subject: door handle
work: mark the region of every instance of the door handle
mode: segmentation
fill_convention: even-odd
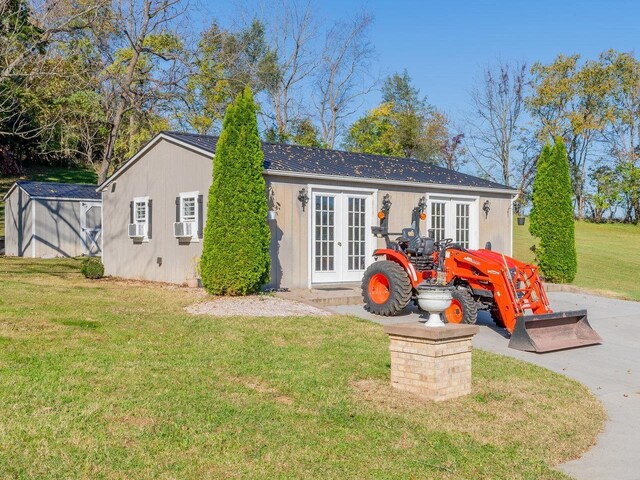
[[[342,242],[339,241],[337,242],[338,246],[342,246]]]

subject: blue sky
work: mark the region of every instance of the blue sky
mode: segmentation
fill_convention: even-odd
[[[550,62],[560,53],[578,53],[587,58],[596,58],[599,52],[612,48],[623,51],[636,51],[640,38],[640,1],[624,0],[602,1],[585,0],[581,1],[526,1],[511,0],[477,1],[463,0],[455,2],[439,1],[375,0],[367,2],[340,0],[324,0],[315,2],[319,13],[329,22],[364,8],[375,16],[375,21],[370,34],[377,51],[376,71],[382,76],[407,68],[416,85],[430,102],[450,114],[454,119],[459,118],[467,109],[469,94],[483,67],[499,59],[524,61],[530,64],[536,61]],[[214,0],[203,0],[206,11],[228,24],[237,8],[237,3]],[[373,108],[379,99],[379,94],[375,93],[367,98],[363,109]]]

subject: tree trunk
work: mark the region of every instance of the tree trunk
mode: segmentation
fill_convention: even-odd
[[[125,102],[125,95],[131,94],[131,87],[139,59],[141,46],[146,36],[146,31],[147,23],[145,23],[138,44],[134,45],[132,49],[133,51],[123,86],[122,84],[123,91],[118,98],[116,107],[104,151],[99,174],[99,183],[103,183],[106,179],[111,165],[115,145],[126,107]]]
[[[118,101],[114,115],[114,117],[110,127],[104,151],[103,152],[99,174],[98,183],[100,184],[104,182],[107,178],[112,159],[113,154],[118,133],[124,112],[124,99],[121,97]]]
[[[581,194],[576,196],[577,210],[578,210],[577,215],[578,220],[583,220],[584,214],[584,199],[582,195]]]

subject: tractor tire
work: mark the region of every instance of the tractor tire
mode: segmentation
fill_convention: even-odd
[[[362,285],[362,293],[366,310],[372,313],[383,316],[392,316],[401,312],[409,302],[412,296],[412,286],[407,273],[398,263],[387,260],[375,262],[369,266],[364,275]]]
[[[477,306],[475,301],[466,287],[458,287],[452,291],[452,305],[443,313],[443,318],[446,323],[454,323],[475,324],[477,320]]]

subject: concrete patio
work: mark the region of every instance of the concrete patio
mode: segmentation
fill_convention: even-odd
[[[495,327],[488,314],[481,312],[478,321],[480,331],[473,341],[474,347],[520,359],[549,369],[577,380],[587,386],[605,406],[609,419],[596,445],[581,458],[559,466],[562,471],[578,479],[593,480],[597,479],[640,480],[640,303],[567,292],[550,292],[549,296],[555,311],[587,308],[590,324],[603,338],[604,344],[590,347],[542,354],[523,352],[509,349],[505,330]],[[418,321],[420,317],[417,311],[411,310],[400,316],[388,318],[368,314],[360,304],[326,307],[336,313],[353,315],[383,324]]]

